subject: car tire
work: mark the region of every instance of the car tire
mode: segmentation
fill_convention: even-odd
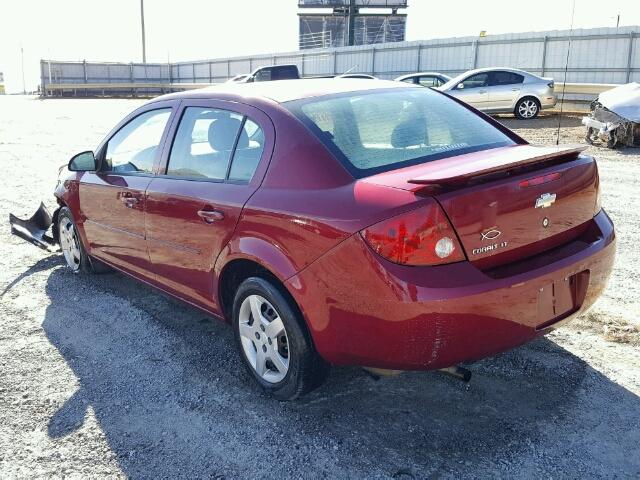
[[[60,246],[68,268],[74,273],[101,273],[111,271],[110,267],[99,261],[90,257],[86,252],[79,235],[77,229],[72,213],[68,207],[62,207],[58,214],[56,228],[58,229],[57,236]]]
[[[330,367],[319,355],[316,351],[305,323],[297,306],[273,281],[258,277],[251,277],[242,282],[237,291],[234,299],[232,316],[234,333],[241,360],[251,375],[266,393],[280,400],[292,400],[311,391],[321,385],[327,377]],[[254,315],[259,317],[258,323],[254,319]]]
[[[519,119],[528,120],[535,119],[538,115],[540,111],[541,106],[539,101],[535,98],[531,97],[524,97],[518,101],[514,110],[515,116]]]

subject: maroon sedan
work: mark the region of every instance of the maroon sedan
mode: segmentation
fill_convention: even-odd
[[[112,267],[232,323],[243,362],[260,385],[279,399],[291,399],[318,386],[327,375],[329,365],[351,365],[404,370],[439,369],[493,355],[529,341],[588,309],[601,293],[611,272],[615,250],[614,226],[600,204],[597,163],[579,147],[533,147],[501,124],[443,93],[396,82],[334,79],[268,82],[224,86],[159,97],[128,115],[95,150],[74,156],[54,191],[60,208],[53,215],[54,234],[72,271],[87,272]],[[28,225],[14,219],[14,229],[29,237]]]

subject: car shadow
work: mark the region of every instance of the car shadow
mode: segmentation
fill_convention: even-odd
[[[180,477],[369,477],[422,478],[495,471],[514,465],[536,472],[536,465],[523,464],[526,451],[559,468],[583,468],[584,459],[569,453],[597,426],[599,435],[585,441],[592,455],[600,456],[604,475],[638,466],[632,455],[625,457],[621,438],[638,442],[638,437],[619,430],[629,413],[640,411],[640,399],[552,341],[542,339],[514,351],[470,366],[475,376],[468,385],[438,372],[414,372],[377,380],[357,368],[335,368],[325,386],[295,402],[279,402],[262,394],[240,365],[230,327],[119,274],[75,275],[62,268],[55,268],[47,280],[46,291],[51,300],[43,322],[44,331],[77,378],[78,387],[50,419],[47,433],[54,439],[77,434],[89,414],[94,415],[125,476],[137,478]]]

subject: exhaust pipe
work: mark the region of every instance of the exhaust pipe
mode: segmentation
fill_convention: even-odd
[[[446,374],[461,380],[466,383],[470,381],[472,375],[471,371],[463,367],[457,365],[450,367],[439,369],[439,371]]]

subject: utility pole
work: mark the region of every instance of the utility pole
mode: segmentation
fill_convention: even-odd
[[[355,43],[355,17],[358,11],[355,0],[350,0],[348,8],[348,13],[347,26],[348,30],[347,41],[349,46],[353,46]]]
[[[143,63],[146,63],[146,47],[145,34],[144,13],[144,0],[140,0],[141,23],[142,45],[142,59]]]
[[[22,76],[23,94],[26,94],[25,73],[24,72],[24,50],[22,44],[21,47],[21,64]]]

